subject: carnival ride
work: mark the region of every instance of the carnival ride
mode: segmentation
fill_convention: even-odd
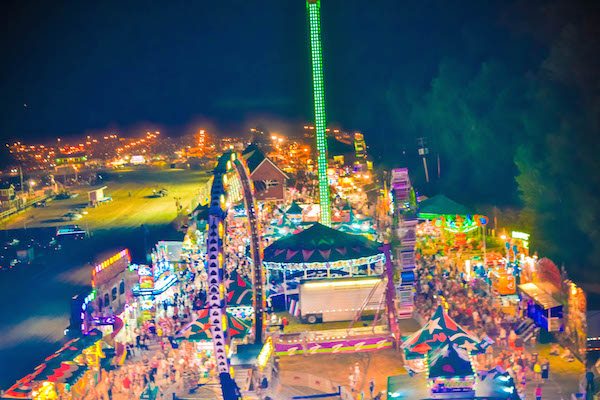
[[[321,34],[320,9],[320,0],[307,0],[306,4],[309,18],[310,43],[313,86],[313,95],[315,115],[315,129],[317,153],[317,161],[320,213],[320,221],[323,225],[331,227],[331,211],[329,182],[327,174],[327,146],[326,123],[324,82],[323,70]]]
[[[214,178],[211,190],[210,205],[208,214],[207,257],[208,292],[207,296],[208,306],[208,316],[216,361],[216,366],[220,381],[224,400],[236,400],[241,398],[241,393],[234,379],[229,357],[229,342],[226,311],[227,295],[223,281],[225,273],[224,256],[224,244],[226,231],[225,224],[229,207],[237,201],[243,200],[246,208],[250,233],[250,243],[252,263],[252,277],[254,317],[254,335],[256,343],[262,343],[264,326],[263,321],[263,315],[265,307],[264,276],[262,269],[262,250],[256,204],[254,198],[253,187],[248,169],[242,157],[234,152],[226,152],[219,159],[213,172]]]
[[[392,240],[395,245],[393,249],[395,253],[395,259],[399,262],[400,278],[396,288],[399,299],[399,317],[404,318],[410,318],[414,309],[413,294],[413,290],[415,279],[415,261],[416,227],[418,220],[416,214],[416,200],[415,193],[412,187],[407,168],[397,168],[392,170],[391,184],[394,208],[393,209],[393,216],[395,227],[395,234]]]

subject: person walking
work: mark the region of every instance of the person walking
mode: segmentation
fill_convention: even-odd
[[[349,380],[349,385],[352,393],[354,393],[356,384],[356,380],[355,375],[354,373],[351,373],[348,378]]]
[[[533,366],[533,370],[536,382],[541,382],[542,368],[542,367],[539,361],[535,361],[534,365]]]
[[[374,379],[371,379],[369,383],[369,387],[370,399],[372,400],[374,396],[375,384]]]
[[[542,388],[540,384],[537,384],[536,388],[535,389],[535,396],[536,400],[542,400]]]
[[[544,359],[541,365],[541,370],[542,368],[541,374],[541,378],[544,380],[548,380],[549,378],[550,365],[548,360],[546,359]]]
[[[591,369],[588,369],[585,375],[586,385],[585,389],[586,395],[586,400],[591,399],[589,400],[593,399],[594,394],[595,390],[594,374]]]

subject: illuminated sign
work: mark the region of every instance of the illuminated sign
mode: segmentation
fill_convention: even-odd
[[[455,393],[472,392],[475,381],[474,377],[470,376],[469,377],[441,378],[437,378],[433,380],[433,384],[432,393]]]
[[[116,320],[114,314],[113,316],[101,317],[94,317],[92,320],[92,324],[97,325],[114,325],[115,321]]]
[[[144,156],[142,155],[133,155],[130,160],[130,163],[133,164],[144,164],[146,161]]]
[[[100,273],[110,267],[116,263],[121,260],[126,259],[128,265],[132,261],[128,249],[125,249],[112,256],[108,259],[96,265],[92,271],[92,287],[95,287],[96,281],[96,275]]]
[[[80,318],[81,324],[81,331],[84,332],[86,331],[85,318],[85,313],[89,303],[90,303],[96,299],[97,291],[98,290],[94,289],[84,298],[81,308]]]
[[[530,234],[522,232],[516,231],[512,231],[511,235],[513,239],[520,239],[525,241],[529,241],[530,235]]]

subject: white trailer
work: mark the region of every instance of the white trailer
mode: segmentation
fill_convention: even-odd
[[[331,278],[302,280],[299,286],[299,300],[300,312],[302,320],[309,323],[340,321],[352,321],[359,311],[376,310],[383,304],[382,299],[385,293],[385,280],[380,276],[363,276],[359,277]]]

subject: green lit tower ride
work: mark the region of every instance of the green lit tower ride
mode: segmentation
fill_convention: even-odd
[[[307,8],[309,17],[310,43],[312,67],[314,105],[315,113],[315,127],[317,146],[317,160],[319,187],[320,209],[321,209],[320,220],[321,224],[331,227],[331,219],[330,194],[327,173],[327,155],[326,124],[325,105],[324,86],[320,24],[320,0],[307,0]]]

